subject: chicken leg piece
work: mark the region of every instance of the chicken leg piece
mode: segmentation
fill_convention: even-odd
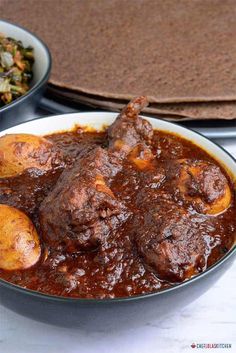
[[[146,97],[141,97],[133,100],[123,110],[116,120],[109,129],[108,133],[109,137],[109,146],[108,150],[97,148],[86,155],[76,160],[73,166],[63,172],[55,187],[42,203],[40,207],[40,220],[42,231],[42,235],[46,243],[52,248],[63,247],[66,252],[74,252],[82,250],[95,249],[125,221],[129,217],[129,212],[122,202],[117,200],[109,186],[109,182],[122,168],[122,162],[129,152],[139,144],[149,140],[152,136],[152,128],[150,124],[138,116],[139,112],[147,103]]]
[[[79,250],[95,249],[100,243],[120,222],[128,216],[124,206],[116,199],[108,185],[107,179],[112,173],[116,173],[116,166],[110,162],[107,151],[99,147],[94,150],[89,152],[88,155],[78,160],[72,168],[63,172],[55,187],[42,203],[40,209],[40,221],[45,242],[52,248],[64,247],[67,252],[75,252]]]
[[[148,145],[152,139],[153,133],[152,125],[146,120],[138,116],[142,109],[148,105],[148,101],[145,96],[141,96],[132,100],[122,111],[116,120],[108,129],[109,149],[114,153],[119,154],[122,159],[128,155],[128,159],[136,166],[136,168],[141,170],[151,168],[151,162],[154,157]]]
[[[121,155],[125,156],[136,146],[141,143],[149,142],[153,135],[153,130],[151,124],[146,120],[139,117],[141,110],[148,105],[147,97],[142,96],[134,99],[129,102],[127,106],[123,109],[117,118],[112,125],[108,128],[109,148],[112,151],[118,151]]]

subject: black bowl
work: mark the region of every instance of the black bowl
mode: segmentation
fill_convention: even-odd
[[[0,20],[0,32],[17,40],[21,40],[24,46],[31,46],[34,48],[35,62],[33,66],[33,78],[30,89],[27,93],[10,103],[0,108],[0,130],[7,128],[26,121],[31,120],[36,108],[39,103],[47,84],[51,69],[51,55],[47,47],[37,36],[25,29],[19,26],[6,21]]]

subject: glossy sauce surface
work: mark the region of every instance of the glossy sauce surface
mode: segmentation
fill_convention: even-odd
[[[118,199],[124,201],[130,211],[136,218],[131,217],[119,227],[110,236],[102,245],[95,250],[89,251],[79,251],[68,255],[63,251],[47,248],[41,238],[42,254],[40,261],[32,268],[22,271],[8,271],[0,270],[0,277],[11,282],[27,288],[54,295],[87,298],[109,298],[129,296],[156,291],[174,284],[171,278],[160,278],[151,266],[147,265],[144,258],[138,249],[139,245],[134,239],[136,233],[151,232],[153,219],[150,210],[156,209],[160,212],[168,212],[170,205],[175,213],[181,208],[187,215],[194,218],[193,222],[207,222],[203,232],[199,230],[198,238],[204,238],[208,245],[205,255],[207,259],[205,268],[199,265],[198,273],[202,271],[208,266],[214,263],[226,253],[233,244],[236,227],[235,198],[232,182],[224,170],[220,167],[228,181],[233,195],[231,206],[221,214],[214,216],[206,216],[193,210],[190,204],[184,206],[173,188],[174,161],[185,159],[205,161],[220,165],[206,152],[190,142],[172,134],[155,131],[151,148],[155,159],[153,163],[155,167],[155,172],[151,170],[140,171],[136,166],[128,161],[124,161],[124,167],[110,182],[112,191]],[[40,236],[42,231],[39,220],[39,207],[41,203],[56,183],[65,166],[69,166],[83,153],[98,146],[107,147],[107,137],[106,132],[87,132],[82,129],[78,128],[73,131],[54,134],[48,137],[63,154],[64,164],[49,172],[42,172],[31,169],[18,176],[0,179],[0,203],[10,205],[20,209],[29,215]]]

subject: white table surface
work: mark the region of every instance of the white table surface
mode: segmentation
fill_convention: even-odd
[[[170,353],[204,351],[209,351],[209,349],[194,349],[189,346],[193,343],[225,343],[232,344],[232,349],[210,349],[210,352],[236,352],[236,263],[235,263],[211,289],[193,303],[179,311],[164,318],[145,323],[142,327],[129,329],[124,332],[119,330],[103,332],[100,327],[98,331],[80,331],[76,329],[70,329],[60,328],[36,322],[18,315],[0,306],[0,353],[147,353],[166,352]],[[236,141],[218,141],[236,157]]]

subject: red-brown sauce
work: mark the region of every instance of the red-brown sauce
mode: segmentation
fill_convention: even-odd
[[[159,279],[154,270],[147,265],[138,251],[132,235],[135,231],[135,223],[126,222],[122,225],[113,237],[102,246],[95,251],[83,251],[66,255],[58,250],[47,253],[42,238],[41,241],[43,252],[41,259],[36,265],[29,269],[22,271],[8,271],[0,270],[0,277],[8,281],[30,289],[54,295],[85,298],[111,298],[136,295],[156,291],[173,285],[169,280]],[[45,173],[33,171],[27,171],[23,174],[15,177],[0,179],[0,203],[7,204],[19,208],[29,215],[41,235],[39,219],[39,205],[56,183],[58,178],[63,170],[63,167],[59,167],[52,171]],[[154,207],[164,198],[173,200],[177,206],[182,207],[181,202],[175,198],[171,178],[167,178],[162,185],[154,185],[145,172],[138,172],[133,165],[127,163],[125,168],[112,180],[111,187],[115,196],[125,201],[128,206],[135,212],[134,206],[142,208],[144,215],[153,205],[149,203],[146,207],[141,193],[148,193],[148,188],[155,188],[156,197]],[[171,161],[184,158],[198,160],[209,161],[219,165],[208,153],[190,142],[179,137],[168,133],[155,131],[152,146],[153,153],[156,159],[156,164],[165,166],[167,161],[170,166]],[[235,199],[232,204],[224,213],[214,217],[210,217],[211,226],[204,230],[204,237],[209,237],[209,242],[207,266],[213,264],[226,253],[232,247],[236,227],[235,206]],[[84,150],[93,148],[98,145],[106,148],[107,142],[106,132],[87,132],[77,128],[73,131],[53,134],[48,137],[63,153],[67,165],[71,164]],[[232,192],[234,196],[233,186],[229,176],[221,167],[223,173],[229,181]],[[185,212],[194,212],[189,205]],[[9,194],[5,191],[9,188],[13,191]],[[158,198],[159,193],[163,198]],[[199,237],[203,236],[199,231]]]

